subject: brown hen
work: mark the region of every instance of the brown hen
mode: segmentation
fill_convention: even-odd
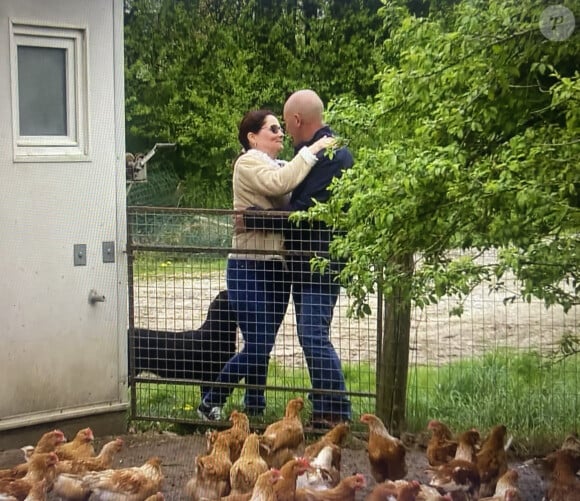
[[[277,498],[274,489],[277,484],[282,478],[280,471],[277,469],[272,468],[259,476],[249,501],[276,501]]]
[[[229,480],[229,476],[232,465],[230,458],[230,449],[228,437],[220,434],[214,443],[213,448],[210,454],[197,456],[195,460],[195,470],[193,476],[187,483],[185,489],[185,493],[188,500],[199,501],[205,498],[210,499],[217,499],[228,494],[230,490]]]
[[[428,468],[426,473],[430,474],[430,485],[442,488],[446,491],[463,491],[470,497],[477,497],[480,487],[480,475],[476,464],[472,460],[475,450],[472,444],[476,436],[472,431],[468,431],[460,435],[455,458],[444,464]]]
[[[227,440],[230,446],[230,458],[233,464],[239,457],[244,443],[250,432],[249,420],[246,414],[235,410],[230,414],[229,421],[233,422],[231,427],[223,431],[211,430],[207,430],[205,434],[206,440],[207,454],[211,453],[214,444],[218,436],[222,436],[227,437]]]
[[[559,449],[546,457],[546,461],[550,466],[552,470],[549,486],[546,493],[545,501],[578,501],[580,494],[580,479],[576,476],[576,472],[580,469],[580,454],[573,450],[569,449]]]
[[[248,493],[252,491],[259,475],[265,472],[269,469],[265,460],[261,457],[259,447],[259,438],[255,433],[251,433],[245,440],[239,459],[234,462],[230,470],[230,483],[232,494],[239,494]]]
[[[9,499],[10,495],[19,501],[23,501],[38,482],[46,481],[45,487],[50,490],[56,474],[55,470],[55,466],[58,462],[58,458],[54,452],[49,453],[37,453],[31,456],[27,473],[24,477],[17,479],[4,478],[0,480],[0,497],[5,496]]]
[[[290,460],[285,463],[280,470],[280,474],[282,478],[278,481],[274,487],[277,501],[294,501],[295,499],[297,478],[304,473],[310,468],[310,463],[305,457],[298,457]]]
[[[161,461],[159,457],[151,457],[142,465],[138,467],[134,467],[118,469],[109,469],[98,472],[90,472],[85,475],[82,482],[83,487],[91,491],[96,499],[121,499],[124,501],[142,501],[155,494],[160,490],[164,480],[164,476],[161,469]]]
[[[65,460],[59,461],[56,470],[58,474],[62,473],[77,474],[83,474],[90,471],[100,471],[112,468],[114,457],[122,448],[124,443],[122,439],[118,438],[104,444],[98,455],[94,457],[82,458],[70,460]]]
[[[477,454],[477,467],[479,472],[481,485],[479,493],[480,497],[493,496],[498,479],[508,470],[507,457],[505,447],[505,439],[507,431],[505,425],[496,425],[491,431],[489,435],[484,442],[480,450]]]
[[[453,440],[453,435],[449,428],[443,422],[436,420],[431,420],[428,424],[428,429],[432,431],[432,435],[428,443],[426,453],[428,461],[431,466],[436,466],[447,463],[450,460],[454,458],[458,445],[457,441]]]
[[[372,475],[377,482],[382,482],[386,480],[395,480],[403,478],[407,474],[406,455],[406,450],[404,445],[400,439],[389,434],[389,433],[383,422],[378,417],[373,414],[363,414],[359,420],[369,426],[368,455]]]
[[[499,479],[496,485],[494,493],[492,497],[488,497],[480,498],[480,501],[493,501],[510,499],[512,501],[523,501],[519,489],[518,483],[519,475],[515,469],[508,469]]]
[[[304,407],[304,402],[302,398],[298,397],[290,400],[287,404],[285,415],[282,419],[271,424],[266,428],[260,439],[261,454],[271,468],[280,468],[289,460],[296,456],[300,455],[304,446],[304,435],[303,426],[300,417],[300,413]]]
[[[45,453],[54,452],[59,445],[66,442],[66,438],[62,431],[58,430],[52,430],[42,435],[36,445],[30,450],[29,446],[22,448],[25,453],[25,462],[11,468],[0,470],[0,479],[5,478],[17,479],[25,476],[28,470],[28,464],[31,458],[34,453]]]
[[[477,460],[477,446],[480,440],[480,435],[478,431],[474,429],[472,429],[462,433],[458,438],[458,445],[454,459],[462,460],[474,463],[475,464]]]
[[[342,447],[345,440],[349,433],[350,429],[348,423],[340,423],[336,425],[319,439],[306,447],[304,453],[305,457],[311,460],[315,458],[319,454],[323,447],[329,444],[333,444],[339,447]]]
[[[69,460],[92,457],[95,457],[95,451],[93,443],[94,441],[94,436],[92,430],[88,427],[78,431],[73,440],[69,442],[57,446],[56,451],[59,460]]]

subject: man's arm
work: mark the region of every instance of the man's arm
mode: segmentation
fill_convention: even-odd
[[[293,192],[289,206],[289,210],[293,211],[300,210],[306,210],[314,205],[314,200],[321,202],[327,201],[330,195],[328,188],[334,178],[340,177],[343,171],[351,167],[354,163],[351,153],[345,148],[341,148],[333,152],[332,157],[322,152],[318,154],[319,158],[317,163],[303,181]]]

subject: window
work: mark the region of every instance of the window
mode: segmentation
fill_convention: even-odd
[[[11,56],[14,157],[14,161],[75,161],[88,159],[88,99],[86,41],[85,29],[57,28],[22,24],[13,22],[11,26]]]

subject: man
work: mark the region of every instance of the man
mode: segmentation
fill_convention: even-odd
[[[246,227],[268,231],[285,231],[285,246],[289,253],[287,261],[292,277],[292,294],[295,308],[298,337],[306,358],[313,390],[310,397],[313,407],[313,426],[326,427],[351,418],[351,404],[344,394],[346,388],[339,358],[330,340],[330,327],[340,288],[335,279],[339,264],[332,262],[328,273],[311,272],[310,261],[314,255],[328,255],[331,232],[322,222],[291,224],[286,219],[254,217],[247,213],[244,219]],[[294,92],[285,103],[283,115],[287,130],[292,139],[296,152],[324,136],[333,135],[332,130],[323,123],[324,104],[316,92],[307,89]],[[329,198],[328,188],[333,178],[341,176],[343,171],[353,165],[352,154],[345,148],[340,148],[330,156],[319,153],[317,162],[305,179],[294,189],[286,211],[306,210],[313,205],[315,200],[323,202]]]

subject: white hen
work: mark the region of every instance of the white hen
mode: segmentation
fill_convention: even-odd
[[[341,452],[340,447],[329,443],[323,447],[314,460],[311,461],[311,468],[297,478],[296,488],[307,488],[313,490],[326,490],[334,487],[340,482],[340,458]]]

